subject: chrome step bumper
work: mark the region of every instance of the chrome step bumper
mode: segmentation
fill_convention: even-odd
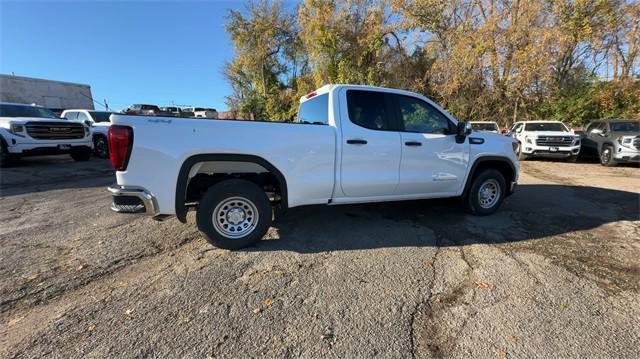
[[[139,187],[130,186],[112,185],[107,188],[112,195],[112,199],[111,210],[120,213],[145,213],[143,214],[154,216],[158,214],[158,207],[156,199],[150,192],[143,188]]]

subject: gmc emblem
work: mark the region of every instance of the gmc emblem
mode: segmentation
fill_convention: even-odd
[[[67,133],[71,131],[71,129],[70,128],[60,127],[50,127],[49,130],[50,133]]]

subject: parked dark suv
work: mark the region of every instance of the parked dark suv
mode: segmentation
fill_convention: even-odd
[[[636,120],[608,120],[606,121],[595,121],[588,124],[584,131],[582,143],[582,153],[587,154],[596,155],[600,158],[600,163],[605,166],[615,166],[619,163],[624,162],[640,162],[640,121]]]

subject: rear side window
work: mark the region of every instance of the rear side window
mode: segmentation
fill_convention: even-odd
[[[393,95],[397,100],[404,131],[411,132],[437,134],[449,134],[452,130],[452,124],[445,115],[429,104],[417,98],[400,95]]]
[[[378,92],[355,90],[347,90],[347,102],[349,118],[351,122],[362,127],[375,130],[394,130],[393,119],[391,113],[389,113],[385,104],[385,94],[382,92]]]
[[[315,97],[304,102],[300,106],[298,117],[298,122],[302,123],[321,124],[328,124],[328,94],[324,94]]]

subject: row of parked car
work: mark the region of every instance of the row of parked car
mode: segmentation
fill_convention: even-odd
[[[5,103],[0,103],[0,166],[5,166],[24,156],[34,155],[69,154],[76,160],[80,161],[89,159],[92,153],[101,158],[107,158],[109,154],[107,137],[112,112],[106,111],[77,109],[65,110],[60,116],[45,108],[32,105]],[[561,158],[575,162],[579,155],[597,157],[603,166],[614,166],[619,163],[632,162],[640,162],[640,120],[609,120],[591,122],[583,130],[571,130],[560,121],[517,121],[508,129],[501,130],[496,122],[471,122],[472,130],[499,133],[512,137],[517,144],[516,151],[520,160],[536,157]],[[152,105],[135,104],[122,111],[127,114],[188,117],[184,114],[195,114],[201,118],[217,118],[217,112],[213,109],[168,107],[162,108]]]
[[[157,105],[143,104],[134,104],[121,111],[120,113],[137,115],[160,116],[180,117],[189,118],[197,118],[218,119],[218,112],[214,108],[191,107],[186,107],[182,108],[177,106],[159,107]]]
[[[603,166],[615,166],[619,163],[640,162],[640,120],[624,120],[600,120],[591,122],[582,130],[572,130],[560,121],[517,121],[510,128],[501,130],[496,122],[471,122],[473,130],[500,133],[512,137],[517,143],[517,153],[520,161],[533,157],[560,158],[575,162],[579,156],[588,157],[597,157]]]
[[[106,111],[79,109],[70,109],[58,114],[44,107],[26,104],[8,103],[0,103],[0,166],[5,167],[15,163],[20,157],[39,155],[50,155],[69,154],[75,161],[84,161],[89,160],[92,154],[103,159],[109,157],[108,136],[108,131],[111,124],[110,117],[114,112]],[[125,114],[181,117],[188,118],[216,119],[218,115],[216,109],[192,107],[188,108],[168,107],[160,108],[154,105],[135,104],[120,112]]]

